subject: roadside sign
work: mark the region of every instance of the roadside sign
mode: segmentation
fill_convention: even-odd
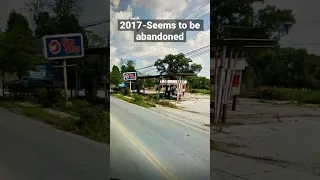
[[[137,79],[136,72],[127,72],[123,73],[123,78],[125,81],[129,81],[136,80]]]
[[[83,57],[84,55],[83,37],[81,33],[74,33],[72,34],[65,34],[51,35],[47,35],[43,37],[44,53],[45,58],[49,59],[50,60],[58,59],[75,58]]]

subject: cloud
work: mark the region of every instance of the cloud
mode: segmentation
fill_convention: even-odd
[[[175,19],[184,12],[187,8],[189,3],[188,0],[174,0],[169,2],[171,3],[164,3],[164,1],[158,0],[132,0],[132,6],[143,7],[149,9],[151,9],[153,16],[152,18],[155,19]]]
[[[110,27],[111,31],[111,65],[119,65],[120,60],[121,58],[128,59],[134,59],[137,63],[137,68],[140,68],[153,65],[155,61],[169,54],[177,54],[183,52],[189,52],[197,48],[210,44],[210,31],[199,32],[193,39],[188,39],[186,43],[160,42],[134,42],[133,32],[127,31],[118,31],[118,19],[144,19],[144,17],[133,17],[133,11],[136,7],[152,9],[155,11],[151,13],[158,19],[175,19],[191,12],[203,5],[205,0],[178,0],[167,3],[163,3],[163,1],[157,0],[132,0],[132,4],[128,4],[127,9],[121,11],[111,7],[111,23]],[[208,53],[191,59],[193,59],[195,63],[198,63],[209,67],[210,63],[210,54]],[[152,66],[141,71],[146,71],[151,74],[155,74],[156,72]],[[203,14],[207,12],[202,9],[194,13],[196,14]],[[209,77],[206,73],[199,74]],[[187,18],[197,18],[191,15]],[[115,6],[112,2],[110,6]],[[198,32],[194,32],[193,34]]]
[[[187,40],[187,44],[188,44],[190,48],[195,48],[200,46],[198,45],[204,45],[202,46],[209,45],[210,43],[210,30],[206,30],[208,31],[201,31],[197,34],[195,39],[193,39]]]
[[[118,9],[120,2],[120,0],[111,0],[111,2],[110,2],[112,6],[114,9]]]

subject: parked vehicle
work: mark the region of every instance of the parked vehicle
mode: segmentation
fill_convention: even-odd
[[[11,95],[17,95],[18,93],[21,94],[31,93],[38,89],[44,88],[48,89],[52,89],[58,87],[55,85],[55,81],[52,79],[44,79],[46,78],[40,79],[38,79],[26,77],[20,80],[16,80],[9,83],[8,82],[7,88]]]

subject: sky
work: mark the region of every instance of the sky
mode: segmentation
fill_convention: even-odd
[[[111,67],[114,65],[119,65],[121,59],[130,59],[135,60],[137,69],[153,65],[156,60],[164,58],[166,55],[170,54],[187,53],[210,44],[210,31],[209,26],[210,14],[209,16],[210,8],[210,0],[177,0],[164,3],[166,1],[158,0],[111,0],[111,22],[110,26],[111,38]],[[204,19],[204,31],[192,31],[187,33],[187,42],[134,42],[133,32],[118,31],[117,22],[118,19],[130,19],[128,18],[143,19]],[[201,76],[210,77],[210,53],[202,53],[196,54],[196,52],[192,58],[193,63],[202,64],[202,71],[197,75]],[[143,73],[153,75],[158,74],[154,66],[140,70]]]
[[[79,6],[80,4],[81,11],[79,15],[79,20],[80,24],[89,24],[93,22],[109,19],[110,15],[110,8],[109,10],[110,5],[110,1],[106,0],[79,0]],[[27,5],[31,0],[1,0],[0,3],[0,29],[5,31],[6,27],[6,22],[8,18],[8,16],[11,10],[15,10],[20,13],[21,13],[27,17],[29,21],[30,25],[33,30],[34,26],[34,23],[32,19],[32,17],[28,10]],[[86,29],[91,30],[98,34],[102,36],[107,40],[107,33],[109,28],[109,24],[107,23],[106,23],[92,27]]]

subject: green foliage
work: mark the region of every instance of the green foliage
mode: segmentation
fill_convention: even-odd
[[[183,73],[187,73],[196,74],[200,72],[202,68],[203,67],[199,64],[192,63],[192,61],[190,58],[186,58],[184,54],[182,53],[175,55],[170,54],[165,56],[165,58],[163,59],[159,59],[155,62],[154,66],[156,67],[158,72],[161,74],[168,74]]]
[[[123,95],[128,96],[126,95],[130,95],[130,92],[128,88],[124,88],[122,89],[121,89],[120,93]]]
[[[40,63],[43,59],[37,55],[37,51],[31,29],[29,28],[29,24],[26,17],[19,13],[12,11],[9,16],[7,23],[7,28],[5,33],[1,33],[0,46],[0,57],[1,55],[0,63],[4,71],[12,73],[16,73],[19,79],[28,74],[29,71],[34,69],[36,64]]]
[[[206,90],[210,89],[210,79],[209,79],[205,77],[191,77],[187,79],[187,88],[190,89],[208,89]]]
[[[107,133],[109,133],[109,123],[107,115],[102,108],[97,107],[93,106],[87,102],[85,101],[73,101],[73,107],[74,115],[77,119],[75,121],[76,131],[77,131],[81,133],[86,134],[89,136],[102,141],[104,137],[106,137]]]
[[[285,10],[280,10],[273,6],[267,6],[263,9],[261,9],[256,12],[253,7],[253,4],[262,3],[265,1],[261,0],[245,0],[241,1],[233,0],[216,0],[210,2],[211,6],[211,16],[213,17],[211,23],[211,30],[214,37],[220,38],[224,37],[241,38],[279,38],[284,35],[288,34],[290,30],[295,22],[295,19],[291,10],[283,9]]]
[[[36,103],[40,104],[46,107],[61,106],[62,102],[64,101],[63,97],[61,93],[61,90],[57,89],[49,89],[41,88],[35,92],[35,99]]]
[[[320,91],[311,90],[307,89],[293,89],[289,88],[269,87],[260,87],[257,92],[262,100],[269,100],[288,101],[292,101],[300,103],[320,104]]]
[[[260,53],[253,54],[247,58],[249,65],[246,70],[243,77],[243,81],[246,86],[256,87],[261,86],[274,86],[296,88],[303,88],[316,89],[320,87],[320,57],[316,56],[312,54],[308,54],[306,50],[302,49],[285,48],[281,48],[274,51],[258,52]]]
[[[135,65],[136,65],[134,60],[121,59],[120,63],[121,73],[128,72],[136,72]]]
[[[271,33],[276,33],[276,37],[279,39],[283,36],[288,34],[290,30],[293,26],[296,21],[292,10],[280,10],[276,8],[276,6],[267,5],[264,9],[260,9],[257,14],[260,26],[265,27],[266,32],[269,32],[269,37],[274,37],[272,36],[273,34]]]
[[[89,48],[103,47],[107,46],[106,45],[105,41],[103,37],[96,34],[92,31],[88,30],[86,30],[86,35],[88,39],[88,41],[89,45],[88,43]]]
[[[210,94],[210,90],[208,89],[187,89],[187,92],[193,93],[206,94]]]
[[[32,32],[30,28],[29,27],[29,23],[26,17],[20,13],[18,13],[14,10],[10,12],[9,17],[7,21],[7,27],[6,32],[10,32],[15,30],[15,31],[19,30],[20,32],[27,31],[29,33],[31,33]]]
[[[119,66],[114,65],[112,68],[112,72],[110,74],[110,84],[117,86],[118,85],[122,82],[122,76],[118,67]]]

